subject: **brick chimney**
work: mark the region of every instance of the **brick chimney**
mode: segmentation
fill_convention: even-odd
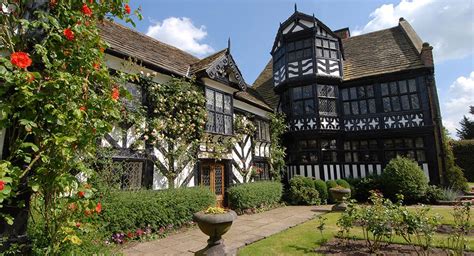
[[[423,64],[428,67],[432,67],[434,66],[433,55],[432,53],[433,47],[428,44],[430,43],[424,42],[421,50],[420,57],[422,61]]]
[[[344,28],[337,30],[333,31],[336,35],[342,39],[346,39],[350,37],[350,31],[348,27],[345,28]]]

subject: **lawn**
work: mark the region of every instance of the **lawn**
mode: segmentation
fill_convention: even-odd
[[[243,248],[239,251],[238,255],[314,255],[313,250],[321,245],[322,238],[317,228],[319,220],[316,218],[292,228],[259,241]],[[336,223],[341,213],[327,213],[322,216],[327,217],[326,226],[323,235],[325,239],[330,239],[334,237],[338,230]],[[451,215],[452,207],[447,207],[433,206],[431,212],[438,214],[443,217],[442,224],[453,224],[453,219]],[[434,238],[434,245],[442,248],[448,235],[436,234]],[[354,229],[350,234],[358,239],[363,239],[361,229]],[[474,249],[474,236],[468,237],[469,248]],[[393,242],[400,243],[404,243],[401,237],[395,237]],[[474,225],[474,220],[471,219],[471,225]],[[409,207],[413,209],[414,207]]]

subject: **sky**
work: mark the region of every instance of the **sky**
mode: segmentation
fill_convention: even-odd
[[[248,84],[252,84],[271,57],[270,52],[279,24],[287,19],[294,11],[295,2],[299,11],[315,16],[333,30],[349,27],[352,36],[391,27],[397,26],[400,17],[404,17],[412,25],[423,41],[428,42],[434,47],[435,73],[439,99],[444,125],[449,130],[451,137],[456,137],[456,130],[464,114],[473,119],[469,113],[469,105],[474,106],[474,0],[262,0],[130,0],[130,6],[134,9],[141,8],[143,19],[136,22],[136,30],[202,58],[227,47],[229,37],[231,42],[231,53]]]

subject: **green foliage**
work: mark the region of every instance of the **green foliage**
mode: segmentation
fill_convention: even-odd
[[[349,183],[347,181],[343,179],[339,179],[335,181],[337,182],[336,183],[340,186],[345,188],[349,188],[350,189],[351,187]]]
[[[113,233],[133,231],[139,228],[143,228],[150,226],[154,231],[158,231],[161,227],[165,227],[169,225],[180,226],[192,220],[192,213],[204,210],[210,206],[215,205],[215,196],[208,188],[202,187],[195,188],[183,188],[158,191],[147,190],[131,192],[124,191],[112,193],[111,197],[103,202],[103,213],[100,217],[102,222],[106,223],[105,228],[108,232]]]
[[[381,181],[384,194],[392,200],[396,200],[396,195],[399,194],[403,195],[405,200],[409,203],[418,202],[422,200],[428,188],[428,181],[424,173],[418,165],[417,163],[412,160],[398,156],[393,159],[387,164],[381,177]]]
[[[238,212],[242,212],[248,209],[256,209],[264,207],[270,207],[280,202],[282,195],[283,188],[281,182],[277,181],[263,181],[261,182],[255,182],[237,185],[231,187],[227,190],[230,207]]]
[[[173,188],[175,185],[175,179],[184,169],[189,162],[194,160],[197,155],[197,151],[203,137],[205,125],[207,118],[204,95],[195,82],[186,78],[173,78],[163,84],[153,82],[152,78],[142,77],[142,83],[146,89],[147,93],[147,99],[149,103],[148,112],[146,123],[146,134],[148,141],[163,152],[166,164],[160,164],[157,160],[156,165],[160,172],[168,179],[168,187]]]
[[[445,155],[446,172],[444,176],[444,186],[452,188],[459,191],[465,191],[469,189],[466,178],[465,178],[463,173],[461,169],[456,165],[452,147],[452,139],[446,134],[448,133],[445,128],[443,131],[443,148]]]
[[[452,150],[455,158],[455,162],[459,167],[463,169],[464,175],[469,182],[474,182],[474,157],[472,157],[474,154],[474,139],[470,139],[472,140],[451,141]]]
[[[460,122],[460,129],[456,129],[457,134],[460,139],[463,140],[467,140],[474,139],[474,120],[472,120],[465,116],[463,116],[463,118]]]
[[[285,164],[285,158],[286,154],[285,152],[286,148],[283,146],[282,139],[282,135],[287,131],[287,127],[285,118],[285,114],[277,112],[270,114],[270,132],[271,136],[270,137],[271,141],[270,152],[271,157],[270,158],[270,169],[273,179],[279,181],[281,178],[281,174],[284,170]]]
[[[425,203],[431,204],[435,204],[438,202],[436,201],[444,200],[444,196],[443,189],[435,185],[429,185],[426,192],[425,197]]]
[[[297,205],[318,205],[322,202],[319,196],[318,190],[315,189],[313,180],[311,178],[299,176],[291,178],[289,185],[290,185],[289,193],[290,203]]]
[[[454,221],[454,227],[453,225],[454,231],[450,235],[447,241],[449,249],[450,247],[454,255],[460,255],[458,256],[464,255],[464,251],[470,248],[467,248],[467,241],[466,237],[468,236],[471,229],[471,210],[472,202],[466,202],[461,205],[456,205],[452,213]]]
[[[328,197],[328,189],[326,183],[322,180],[314,180],[314,186],[317,191],[318,191],[320,199],[321,199],[321,203],[323,204],[327,203]]]
[[[351,186],[351,196],[359,202],[366,202],[368,201],[371,194],[370,191],[381,191],[381,180],[380,176],[369,176],[359,179],[348,179],[348,182]]]
[[[7,186],[3,189],[1,198],[2,216],[8,224],[13,224],[5,232],[11,232],[10,228],[15,229],[22,229],[26,221],[25,217],[14,218],[7,209],[25,207],[30,193],[36,193],[44,220],[42,230],[43,236],[48,242],[48,254],[53,255],[59,254],[64,248],[81,244],[80,234],[72,223],[76,216],[68,211],[67,205],[74,202],[80,210],[91,208],[97,203],[92,200],[93,189],[80,184],[76,176],[80,172],[88,176],[93,172],[83,161],[89,158],[93,158],[98,141],[128,110],[120,99],[127,92],[121,85],[128,77],[119,73],[116,77],[110,75],[104,61],[104,50],[107,46],[100,36],[97,24],[104,19],[112,19],[116,17],[132,23],[131,16],[124,11],[124,4],[129,1],[95,1],[87,4],[83,1],[41,1],[34,4],[30,1],[3,1],[3,6],[12,10],[0,15],[0,84],[0,129],[7,129],[10,135],[6,144],[8,153],[0,163],[0,178]],[[27,61],[22,63],[16,62],[14,56],[23,55]],[[86,14],[82,12],[85,3],[91,11]],[[86,193],[84,197],[75,195],[79,189]],[[0,224],[5,225],[3,218]],[[139,12],[134,13],[140,18]]]

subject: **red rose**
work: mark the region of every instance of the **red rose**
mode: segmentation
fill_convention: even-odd
[[[85,210],[84,212],[85,216],[90,216],[92,212],[90,211],[92,210]]]
[[[32,61],[30,58],[28,53],[22,52],[15,52],[11,54],[10,59],[11,63],[16,66],[20,68],[25,68],[29,67],[32,63]]]
[[[68,209],[72,210],[73,211],[77,209],[77,205],[74,203],[70,203],[68,207]]]
[[[92,4],[94,3],[94,0],[89,0],[89,3]]]
[[[5,182],[2,180],[0,180],[0,190],[1,192],[4,188]]]
[[[82,106],[78,109],[81,111],[86,111],[86,107],[84,106]]]
[[[77,193],[79,197],[80,198],[84,197],[85,193],[84,191],[80,191]]]
[[[100,68],[100,63],[93,63],[93,67],[95,70],[99,70]]]
[[[95,209],[97,213],[100,213],[102,208],[101,205],[100,201],[99,204],[98,202]]]
[[[81,223],[79,222],[78,223],[77,221],[76,226],[78,229],[81,225]]]
[[[127,235],[127,237],[131,239],[132,238],[134,237],[134,234],[130,232],[128,232]]]
[[[69,28],[65,29],[64,29],[63,33],[67,40],[71,41],[74,40],[74,32]]]
[[[125,11],[128,15],[129,14],[131,13],[131,9],[129,5],[127,4],[125,4]]]
[[[91,17],[92,15],[92,10],[85,4],[83,4],[82,9],[82,13],[86,16]]]
[[[120,93],[117,87],[114,87],[112,90],[112,96],[111,96],[114,101],[117,101],[119,99],[120,95]]]

